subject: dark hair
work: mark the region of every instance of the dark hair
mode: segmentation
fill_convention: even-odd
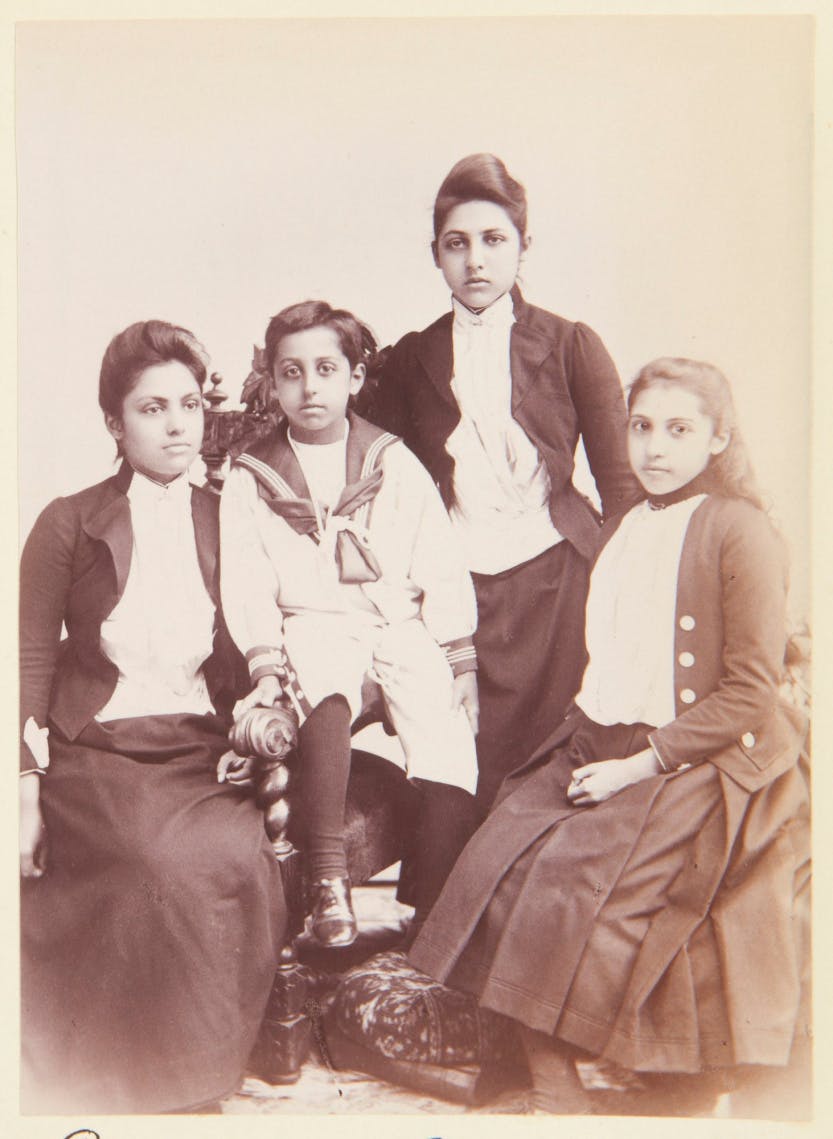
[[[527,222],[527,201],[524,186],[510,176],[502,160],[489,153],[479,153],[465,157],[456,163],[442,183],[435,200],[433,214],[434,238],[438,239],[448,214],[458,205],[472,201],[490,201],[504,208],[523,241],[526,236]]]
[[[202,345],[187,329],[159,320],[136,322],[112,338],[102,360],[99,381],[99,403],[105,414],[118,418],[122,415],[125,398],[135,385],[141,372],[150,367],[174,361],[180,362],[191,371],[200,389],[204,388],[207,372],[208,357]]]
[[[721,453],[711,457],[708,467],[716,493],[746,499],[762,510],[766,508],[759,492],[737,424],[736,414],[729,384],[723,373],[711,364],[683,358],[663,357],[650,362],[640,370],[628,391],[627,407],[630,415],[640,394],[651,387],[665,385],[678,386],[692,393],[699,399],[702,412],[713,421],[715,433],[729,435],[729,442]]]
[[[319,327],[330,327],[337,336],[341,350],[353,370],[360,363],[368,364],[377,351],[377,341],[370,328],[347,310],[333,308],[327,302],[310,300],[289,306],[271,318],[266,331],[264,349],[266,366],[270,375],[274,372],[275,359],[280,342],[285,336]]]

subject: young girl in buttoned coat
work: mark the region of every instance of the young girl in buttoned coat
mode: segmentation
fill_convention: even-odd
[[[807,914],[808,838],[806,781],[798,763],[804,730],[802,716],[778,697],[784,662],[786,571],[782,547],[751,486],[726,381],[714,367],[689,361],[663,358],[642,370],[630,392],[628,445],[631,463],[648,497],[607,529],[592,575],[586,617],[588,662],[579,694],[564,722],[525,767],[506,779],[497,804],[462,856],[410,955],[417,968],[476,994],[483,1005],[520,1021],[540,1106],[553,1111],[586,1111],[572,1058],[590,1054],[643,1073],[699,1073],[710,1069],[787,1063],[799,1021]]]
[[[434,258],[452,292],[452,310],[423,331],[408,333],[392,350],[371,403],[360,412],[404,439],[436,480],[465,553],[477,594],[478,628],[475,637],[479,675],[478,800],[487,809],[506,773],[523,762],[559,722],[580,681],[583,666],[582,621],[589,561],[598,532],[598,515],[572,484],[575,450],[581,435],[606,517],[624,510],[639,496],[624,451],[624,399],[615,366],[597,335],[589,328],[526,303],[516,285],[520,262],[528,247],[526,192],[493,154],[475,154],[458,162],[441,185],[434,207]]]

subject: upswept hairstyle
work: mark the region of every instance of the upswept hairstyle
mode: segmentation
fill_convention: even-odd
[[[729,384],[722,372],[709,363],[683,358],[663,357],[650,362],[640,370],[628,391],[627,407],[630,415],[640,393],[652,387],[660,385],[675,385],[689,391],[699,399],[702,412],[713,421],[715,433],[728,433],[729,441],[722,453],[711,457],[707,468],[714,482],[714,492],[727,496],[746,499],[760,509],[766,510],[766,506],[760,494],[737,423],[736,414]]]
[[[434,240],[438,239],[448,214],[458,205],[472,201],[490,201],[504,208],[518,232],[522,240],[526,237],[527,223],[527,197],[523,185],[510,176],[502,160],[490,153],[479,153],[465,157],[456,163],[442,183],[435,200],[433,214]]]
[[[208,357],[203,347],[190,331],[160,320],[149,320],[132,324],[111,339],[102,361],[99,380],[99,403],[104,413],[115,418],[121,417],[125,399],[136,383],[142,371],[150,367],[174,361],[180,362],[191,371],[200,389],[204,387],[207,374]]]
[[[369,365],[375,355],[378,346],[375,336],[369,327],[347,310],[334,308],[324,301],[309,300],[288,306],[270,319],[265,336],[265,363],[269,374],[273,375],[277,351],[281,340],[286,336],[319,327],[330,327],[337,336],[341,350],[353,370],[360,362]]]

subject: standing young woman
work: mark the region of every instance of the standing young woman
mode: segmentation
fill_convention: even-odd
[[[122,462],[116,475],[71,497],[55,499],[40,515],[24,548],[21,571],[21,820],[23,1101],[28,1112],[163,1112],[207,1105],[236,1088],[262,1019],[284,933],[285,913],[279,871],[254,800],[230,783],[226,715],[236,692],[236,655],[218,611],[218,498],[188,482],[187,470],[202,446],[204,350],[188,331],[159,320],[133,324],[112,340],[102,362],[99,400]]]
[[[528,246],[526,192],[493,154],[476,154],[458,161],[441,185],[434,207],[434,259],[452,292],[452,310],[424,330],[407,334],[391,352],[366,416],[403,437],[437,481],[463,546],[476,589],[478,608],[477,650],[480,706],[478,799],[485,810],[505,775],[525,760],[561,719],[578,687],[584,666],[583,617],[590,557],[598,529],[598,516],[572,483],[575,449],[581,436],[606,516],[623,511],[640,496],[625,456],[623,395],[616,368],[593,330],[525,303],[516,283],[519,267]]]

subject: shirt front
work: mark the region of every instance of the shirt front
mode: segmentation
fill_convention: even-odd
[[[454,371],[451,386],[461,412],[460,422],[447,440],[446,451],[455,461],[451,519],[463,547],[469,570],[491,575],[534,558],[562,539],[549,514],[550,481],[545,462],[511,412],[512,384],[510,361],[511,328],[515,320],[511,295],[506,294],[479,315],[452,299],[454,318],[452,328]]]
[[[363,630],[421,618],[438,645],[470,637],[477,623],[474,591],[441,499],[428,472],[402,443],[385,448],[382,461],[384,477],[374,501],[368,527],[369,544],[382,569],[380,579],[360,584],[340,581],[332,547],[295,530],[286,519],[273,512],[260,493],[252,472],[235,464],[225,482],[220,506],[222,575],[221,584],[225,617],[233,639],[245,656],[264,646],[273,649],[283,645],[283,619],[311,614],[337,616],[363,636]],[[346,465],[340,478],[346,482]]]
[[[653,509],[646,500],[631,510],[603,549],[592,572],[586,612],[586,642],[589,660],[576,702],[591,720],[603,725],[643,723],[658,728],[675,719],[674,658],[677,583],[684,540],[691,517],[706,495],[700,494],[661,509]]]
[[[109,617],[102,624],[100,639],[102,652],[120,670],[114,694],[96,718],[101,721],[140,716],[179,713],[205,714],[213,709],[201,667],[212,651],[215,612],[200,571],[191,508],[191,489],[186,473],[164,486],[134,472],[128,492],[134,543],[125,591]]]
[[[333,443],[321,444],[304,444],[293,438],[290,428],[287,436],[289,443],[297,458],[317,510],[322,504],[329,512],[334,508],[346,483],[346,463],[349,422],[344,420],[344,438]]]

